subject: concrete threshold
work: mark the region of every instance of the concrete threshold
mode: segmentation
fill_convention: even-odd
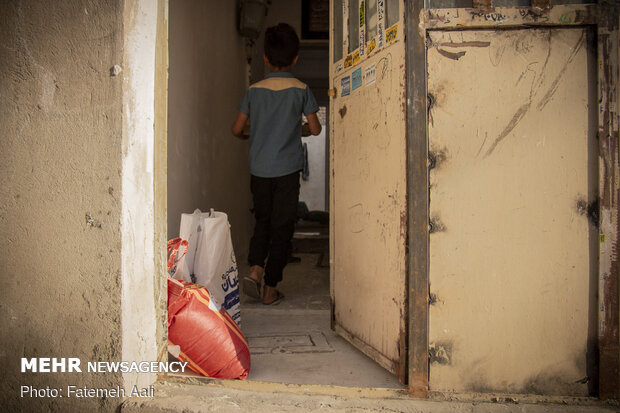
[[[299,254],[302,260],[300,264],[288,266],[284,282],[279,287],[287,297],[279,306],[265,306],[242,295],[242,329],[248,340],[252,354],[252,366],[248,380],[220,380],[188,374],[164,376],[155,386],[155,397],[151,399],[128,399],[122,404],[121,412],[176,412],[191,413],[214,412],[289,412],[301,413],[319,411],[342,412],[513,412],[542,413],[569,412],[620,412],[618,405],[589,398],[581,398],[477,393],[459,394],[440,392],[430,392],[427,399],[414,399],[397,379],[354,348],[330,329],[329,269],[316,266],[316,254]],[[247,269],[240,265],[240,277],[247,273]]]
[[[570,413],[618,412],[618,405],[585,398],[564,398],[523,395],[461,394],[430,393],[429,399],[413,399],[404,390],[363,388],[340,386],[312,385],[208,379],[200,377],[177,377],[169,376],[166,381],[158,383],[155,387],[155,399],[127,399],[121,407],[121,412],[176,412],[191,413],[236,411],[241,412],[294,412],[298,413],[313,412],[320,410],[334,412],[455,412],[489,413],[504,412],[543,413],[565,412]]]

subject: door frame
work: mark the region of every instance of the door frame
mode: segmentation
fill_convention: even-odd
[[[407,105],[406,110],[408,231],[407,250],[409,318],[408,331],[408,391],[415,397],[427,398],[431,393],[429,386],[429,202],[426,35],[429,30],[466,30],[550,27],[595,26],[597,35],[598,88],[599,116],[598,130],[599,152],[599,228],[600,240],[599,259],[598,392],[601,399],[617,399],[620,395],[620,367],[618,259],[617,251],[620,228],[619,214],[620,160],[618,135],[619,55],[619,19],[618,6],[613,4],[613,0],[599,0],[600,4],[586,4],[550,6],[550,0],[531,0],[532,7],[493,7],[492,0],[473,0],[473,8],[425,9],[423,0],[405,1]]]

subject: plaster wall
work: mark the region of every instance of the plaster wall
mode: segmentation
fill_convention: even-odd
[[[84,362],[94,360],[119,360],[121,356],[120,302],[121,298],[121,266],[122,76],[111,76],[110,68],[116,64],[123,66],[123,2],[114,0],[93,2],[76,0],[71,2],[5,1],[0,4],[0,134],[2,142],[0,176],[2,199],[0,203],[0,268],[3,284],[0,294],[0,323],[3,333],[0,339],[0,404],[5,411],[85,411],[91,409],[114,410],[118,400],[50,398],[19,398],[20,385],[62,388],[70,384],[106,388],[122,385],[120,374],[67,373],[63,374],[21,374],[20,357],[78,357]]]
[[[264,30],[279,23],[286,23],[292,26],[301,39],[301,1],[279,0],[272,0],[265,18],[262,32],[260,36],[256,39],[252,48],[251,72],[250,76],[251,84],[260,80],[270,71],[263,61],[264,50],[263,46],[264,42]]]
[[[253,226],[253,217],[249,210],[252,206],[249,185],[248,153],[249,143],[235,138],[229,130],[237,112],[237,107],[247,87],[247,71],[244,41],[237,31],[237,2],[207,1],[170,2],[169,49],[170,53],[168,120],[168,238],[178,236],[181,214],[199,208],[204,211],[213,208],[228,214],[236,256],[242,259],[247,255],[249,240]]]

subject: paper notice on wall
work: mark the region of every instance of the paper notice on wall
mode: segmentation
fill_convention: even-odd
[[[351,91],[351,76],[347,76],[341,79],[341,97],[342,97],[350,95]]]
[[[376,63],[373,63],[373,64],[365,68],[364,79],[366,86],[368,86],[376,82]]]
[[[355,90],[361,87],[362,85],[362,69],[360,66],[359,68],[352,72],[352,89]]]

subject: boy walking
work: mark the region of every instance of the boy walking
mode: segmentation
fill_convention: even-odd
[[[266,30],[264,44],[264,59],[270,70],[269,74],[262,80],[250,86],[238,108],[239,112],[232,128],[232,133],[239,138],[248,139],[243,130],[246,122],[250,118],[250,144],[249,159],[254,210],[256,222],[253,235],[251,239],[249,256],[250,274],[242,280],[244,292],[254,298],[261,299],[261,285],[264,278],[265,285],[262,297],[264,304],[278,304],[284,296],[275,288],[283,277],[283,270],[288,260],[288,248],[294,232],[300,187],[299,176],[303,166],[303,159],[301,114],[306,115],[310,135],[318,135],[322,130],[316,114],[319,108],[310,89],[290,73],[298,58],[299,38],[291,26],[281,23]]]

